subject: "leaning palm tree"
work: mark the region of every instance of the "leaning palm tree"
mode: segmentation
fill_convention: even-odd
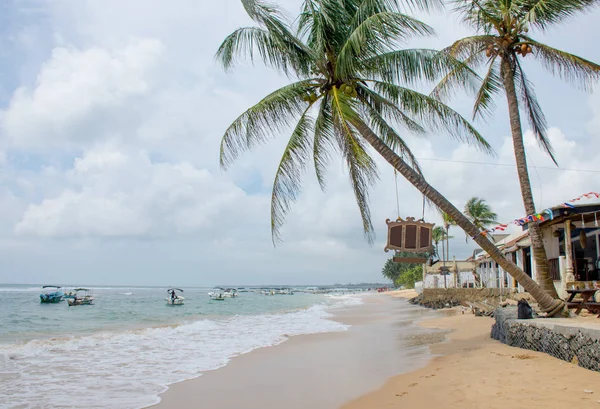
[[[413,90],[410,86],[422,81],[437,81],[439,75],[457,68],[460,62],[433,50],[403,49],[399,46],[409,37],[429,35],[433,32],[431,27],[403,13],[395,0],[305,0],[296,26],[289,23],[278,7],[255,0],[242,0],[243,5],[256,26],[238,29],[226,38],[217,52],[217,58],[226,69],[231,67],[239,56],[253,58],[258,56],[267,65],[287,75],[291,83],[269,94],[235,120],[225,132],[221,144],[221,166],[225,169],[244,151],[292,127],[291,134],[275,175],[271,205],[271,226],[274,243],[281,239],[280,228],[293,200],[298,196],[304,171],[311,158],[321,187],[325,187],[325,170],[333,154],[340,154],[347,165],[350,181],[362,219],[366,239],[373,242],[373,230],[368,203],[369,187],[377,180],[378,172],[368,146],[378,153],[435,205],[445,212],[535,297],[541,307],[551,315],[562,309],[564,303],[552,299],[520,269],[503,255],[462,213],[424,179],[416,160],[398,129],[402,127],[422,135],[432,129],[446,132],[487,152],[491,150],[488,144],[466,119],[436,99]],[[434,1],[420,0],[404,0],[404,6],[430,6]],[[461,74],[459,81],[466,81],[471,74]]]
[[[455,10],[461,14],[464,22],[472,27],[478,34],[457,41],[445,50],[450,55],[462,59],[472,67],[487,65],[487,72],[477,94],[473,113],[474,117],[488,113],[493,109],[493,98],[502,91],[506,94],[508,105],[514,150],[522,197],[526,214],[535,214],[536,210],[529,177],[520,114],[520,109],[527,116],[533,132],[541,147],[556,162],[551,144],[546,134],[547,122],[535,95],[532,83],[528,80],[521,61],[528,56],[541,62],[550,72],[578,85],[587,90],[600,76],[600,66],[582,58],[551,47],[536,40],[529,33],[529,28],[544,30],[567,19],[577,12],[582,12],[600,3],[596,0],[451,0],[455,5]],[[536,267],[536,276],[539,284],[554,298],[558,298],[549,270],[548,262],[539,225],[534,221],[528,225]],[[446,94],[446,81],[453,77],[452,73],[443,80],[434,92],[439,96]]]
[[[464,213],[475,226],[480,230],[485,231],[489,227],[497,223],[497,214],[492,211],[491,207],[483,198],[473,197],[465,204]]]

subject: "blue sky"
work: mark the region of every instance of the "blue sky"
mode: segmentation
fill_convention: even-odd
[[[248,21],[238,0],[198,5],[196,1],[11,0],[3,2],[0,17],[0,193],[0,282],[189,285],[283,283],[301,284],[380,280],[380,269],[388,254],[384,253],[385,219],[397,217],[393,171],[379,160],[382,181],[372,191],[372,210],[378,240],[371,248],[363,239],[359,215],[342,164],[334,161],[329,172],[327,193],[320,192],[312,171],[307,172],[304,192],[293,208],[283,231],[285,243],[273,249],[270,236],[269,212],[270,188],[286,135],[245,155],[226,174],[218,168],[218,145],[222,133],[233,119],[265,94],[286,83],[286,79],[265,68],[243,64],[226,74],[215,64],[213,56],[223,37]],[[562,168],[599,169],[596,158],[600,152],[600,94],[582,92],[545,73],[535,62],[525,62],[552,128],[550,132]],[[505,222],[523,216],[515,168],[429,161],[421,162],[429,181],[460,208],[473,195],[488,200]],[[513,163],[505,103],[499,99],[495,117],[477,125],[499,154],[493,159],[440,135],[410,142],[418,157],[450,160]],[[589,191],[600,191],[597,174],[532,168],[532,182],[538,207],[548,207]],[[600,12],[595,10],[546,33],[534,33],[540,40],[599,62],[600,52],[589,33],[595,31]],[[413,42],[409,45],[439,48],[470,32],[446,12],[419,16],[437,28],[438,37]],[[421,215],[421,197],[410,185],[400,180],[402,216]],[[532,166],[552,165],[528,134],[526,140]],[[473,248],[457,230],[450,251],[459,258],[467,256]],[[471,100],[462,94],[450,104],[465,115],[471,114]],[[292,14],[298,10],[300,1],[286,0],[282,3]],[[439,223],[439,216],[429,208],[425,218]]]

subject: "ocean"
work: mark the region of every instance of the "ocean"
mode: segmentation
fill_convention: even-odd
[[[40,287],[9,285],[1,285],[0,291],[0,408],[62,408],[77,407],[100,408],[142,408],[158,402],[158,395],[166,390],[168,385],[200,376],[204,372],[224,367],[231,358],[262,347],[273,346],[285,341],[289,336],[347,330],[347,326],[329,319],[331,309],[362,303],[360,296],[348,295],[331,296],[305,293],[267,296],[252,292],[242,292],[237,298],[215,301],[208,297],[209,288],[184,288],[185,305],[179,306],[166,306],[167,288],[117,287],[91,287],[95,300],[92,306],[68,306],[66,301],[56,304],[40,304],[39,299]]]

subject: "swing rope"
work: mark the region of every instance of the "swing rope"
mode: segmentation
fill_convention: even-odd
[[[397,216],[399,220],[400,218],[400,214],[399,199],[398,184],[398,180],[397,173],[396,169],[394,169],[395,183],[396,196],[397,208]]]

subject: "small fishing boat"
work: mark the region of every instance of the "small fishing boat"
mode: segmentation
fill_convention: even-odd
[[[169,297],[165,298],[167,305],[183,305],[184,303],[185,298],[177,293],[178,292],[183,292],[183,290],[178,288],[171,288],[166,291],[171,295]]]
[[[70,288],[69,289],[65,289],[64,294],[64,299],[73,299],[76,297],[76,293],[74,289]]]
[[[40,303],[58,303],[64,300],[64,292],[62,291],[60,286],[46,285],[42,287],[43,291],[40,295]]]
[[[67,299],[69,307],[70,306],[89,305],[93,305],[94,298],[91,294],[89,289],[83,288],[77,288],[73,290],[75,294],[73,299]]]
[[[208,293],[209,296],[212,300],[223,301],[226,299],[224,298],[231,298],[225,296],[225,290],[221,288],[216,288],[212,291]]]
[[[223,293],[225,297],[230,298],[234,298],[238,296],[238,293],[237,289],[233,288],[227,288],[229,289],[225,289]]]

